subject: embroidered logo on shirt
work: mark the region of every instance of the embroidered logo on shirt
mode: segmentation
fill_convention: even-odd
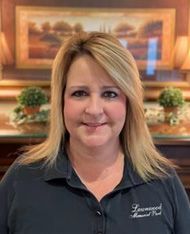
[[[130,217],[133,218],[142,218],[146,217],[161,216],[162,212],[162,203],[160,203],[160,204],[156,206],[146,207],[141,207],[140,204],[133,203],[131,209],[131,213]]]

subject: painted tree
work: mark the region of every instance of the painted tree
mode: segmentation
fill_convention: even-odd
[[[51,30],[51,26],[49,22],[44,22],[41,26],[43,32],[46,33],[50,31]]]
[[[54,31],[58,34],[65,35],[63,34],[68,34],[72,32],[72,26],[68,23],[64,21],[59,21],[55,23],[52,28],[53,28]]]
[[[161,37],[162,33],[162,29],[163,25],[161,20],[150,20],[146,22],[139,28],[138,35],[140,37]]]
[[[135,34],[136,36],[135,27],[126,22],[122,22],[120,23],[113,29],[114,33],[118,36],[133,36],[133,38]]]

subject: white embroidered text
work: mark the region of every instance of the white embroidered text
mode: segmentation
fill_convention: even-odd
[[[161,202],[158,206],[146,207],[141,207],[140,204],[132,204],[132,208],[130,217],[133,218],[141,218],[145,217],[160,216],[162,213],[162,204]]]

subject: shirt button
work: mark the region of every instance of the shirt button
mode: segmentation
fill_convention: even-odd
[[[101,211],[97,210],[96,213],[97,216],[102,216],[102,215]],[[99,234],[99,233],[98,232],[98,234]],[[100,232],[100,234],[101,234],[101,233]]]

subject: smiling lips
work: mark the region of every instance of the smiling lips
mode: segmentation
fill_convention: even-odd
[[[100,127],[106,124],[107,123],[83,123],[84,125],[88,127],[95,128]]]

